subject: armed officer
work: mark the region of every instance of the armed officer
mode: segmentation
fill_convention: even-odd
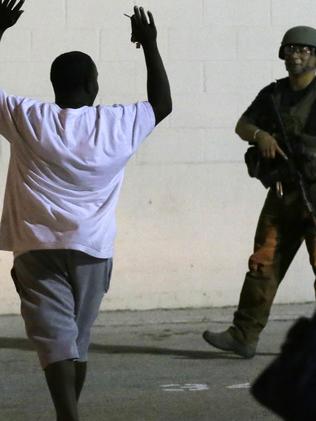
[[[254,251],[249,260],[249,270],[246,275],[240,296],[239,304],[234,316],[233,324],[226,331],[217,333],[205,331],[203,337],[210,344],[222,350],[232,351],[245,358],[254,357],[260,333],[268,321],[271,306],[279,285],[304,239],[306,244],[312,269],[316,275],[316,233],[312,209],[316,203],[316,83],[315,75],[316,65],[316,29],[304,26],[298,26],[288,30],[284,35],[279,51],[279,59],[284,60],[288,76],[273,83],[261,90],[253,102],[240,118],[236,127],[236,132],[241,139],[255,145],[261,161],[272,172],[264,175],[266,183],[270,175],[270,188],[259,219],[254,242]]]

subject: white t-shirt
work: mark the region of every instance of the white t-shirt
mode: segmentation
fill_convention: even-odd
[[[155,126],[155,116],[151,106],[147,101],[129,105],[100,106],[92,107],[85,106],[78,109],[61,109],[58,105],[50,103],[42,103],[33,99],[11,96],[0,90],[0,133],[10,142],[11,152],[0,232],[0,249],[12,251],[17,255],[31,250],[46,249],[75,249],[99,258],[108,258],[113,256],[113,245],[116,232],[115,219],[115,211],[124,174],[124,167],[144,139],[148,136]]]

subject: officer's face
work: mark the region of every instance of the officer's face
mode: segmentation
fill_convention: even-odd
[[[316,63],[315,48],[302,45],[292,44],[290,45],[286,45],[284,48],[285,65],[288,72],[293,75],[298,75],[306,73],[311,71],[315,71],[316,67]]]

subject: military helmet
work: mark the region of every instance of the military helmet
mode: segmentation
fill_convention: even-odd
[[[285,34],[282,40],[281,45],[279,51],[279,58],[284,60],[284,46],[291,44],[299,44],[314,47],[316,48],[316,29],[308,26],[295,26],[297,27],[290,28]]]

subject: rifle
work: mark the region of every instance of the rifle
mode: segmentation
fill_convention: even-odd
[[[270,94],[270,98],[273,111],[275,115],[277,124],[278,124],[282,140],[287,150],[287,153],[289,157],[288,166],[289,164],[290,171],[297,183],[301,192],[304,203],[306,207],[309,212],[313,217],[314,224],[316,224],[315,217],[316,219],[316,213],[308,191],[306,187],[306,181],[304,175],[300,172],[295,163],[295,156],[290,140],[289,140],[280,114],[274,98],[272,94]]]

